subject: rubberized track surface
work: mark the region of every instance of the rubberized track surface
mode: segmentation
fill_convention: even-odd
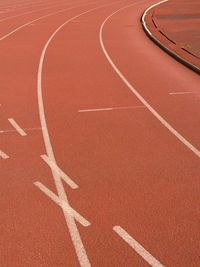
[[[200,182],[199,178],[200,168],[200,116],[199,103],[200,99],[199,76],[174,60],[148,39],[144,33],[140,23],[141,13],[156,1],[60,1],[30,1],[1,1],[0,26],[0,86],[0,113],[0,158],[1,176],[0,212],[1,216],[0,265],[5,266],[144,266],[171,266],[196,267],[200,265],[199,245],[200,241]]]

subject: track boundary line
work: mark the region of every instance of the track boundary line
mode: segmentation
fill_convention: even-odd
[[[147,26],[145,20],[145,18],[149,10],[150,10],[156,6],[162,4],[169,1],[170,0],[165,0],[158,2],[158,3],[151,6],[144,12],[141,18],[141,21],[144,31],[150,39],[162,49],[166,52],[173,58],[187,67],[194,71],[198,74],[200,74],[200,68],[196,65],[187,60],[186,58],[182,57],[172,49],[169,48],[165,45],[157,38],[153,35]],[[167,39],[173,43],[174,43],[172,40],[167,37],[164,33],[160,31],[160,33],[166,37]],[[190,54],[191,54],[190,52],[182,48],[186,52]],[[195,58],[196,56],[192,54]]]
[[[161,4],[170,1],[168,0],[163,0],[159,2],[152,5],[148,8],[146,9],[142,17],[142,23],[147,31],[149,35],[153,36],[152,35],[152,34],[148,28],[147,29],[146,23],[144,19],[148,11],[154,7],[155,7]]]

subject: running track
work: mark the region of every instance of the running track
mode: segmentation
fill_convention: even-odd
[[[58,266],[117,266],[168,266],[195,267],[200,266],[200,178],[200,114],[199,105],[200,99],[199,76],[176,61],[151,42],[143,31],[140,22],[141,13],[157,1],[126,0],[120,1],[107,0],[97,1],[76,0],[72,1],[52,0],[44,1],[2,0],[0,4],[0,128],[0,158],[1,176],[0,212],[1,216],[0,231],[0,267],[28,266],[33,267]]]

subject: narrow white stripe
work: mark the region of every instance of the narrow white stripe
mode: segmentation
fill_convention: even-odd
[[[23,129],[18,125],[20,124],[16,124],[18,123],[12,118],[9,118],[8,120],[11,124],[21,136],[26,136],[27,135]]]
[[[52,200],[64,210],[71,216],[75,218],[80,224],[86,227],[91,225],[91,223],[87,220],[70,206],[69,204],[60,198],[54,193],[50,190],[44,185],[40,182],[35,182],[34,184],[44,193]]]
[[[41,155],[41,157],[51,169],[51,170],[56,172],[72,189],[77,189],[78,187],[78,185],[66,174],[59,168],[55,162],[50,159],[47,155]]]
[[[0,36],[0,41],[1,41],[7,38],[15,33],[19,31],[25,27],[32,24],[34,22],[36,22],[43,19],[57,14],[66,12],[67,11],[71,10],[75,8],[84,6],[90,4],[90,2],[89,3],[85,3],[81,5],[78,5],[64,9],[60,10],[56,12],[48,13],[50,14],[45,15],[33,20],[26,23],[16,28],[10,32],[5,35],[1,37]],[[91,2],[92,5],[94,3],[92,2]]]
[[[191,94],[198,94],[194,92],[170,92],[169,95],[178,95]]]
[[[27,12],[22,13],[12,16],[7,17],[0,20],[0,23],[6,21],[10,20],[11,19],[15,19],[13,18],[19,17],[30,14],[37,12],[44,11],[44,10],[48,10],[49,8],[50,7],[46,7],[41,9],[36,10],[32,10]],[[51,8],[58,7],[65,5],[66,4],[62,4],[60,5],[55,5],[51,6]]]
[[[81,113],[86,112],[93,112],[104,111],[108,111],[119,110],[134,109],[145,108],[145,106],[131,106],[127,107],[115,107],[105,108],[91,109],[87,109],[79,110],[77,111]]]
[[[197,156],[200,158],[200,151],[194,146],[184,137],[174,128],[151,106],[145,99],[132,85],[126,78],[115,64],[109,55],[108,52],[105,47],[103,40],[103,29],[106,23],[112,16],[116,14],[120,11],[131,6],[133,6],[133,4],[119,9],[107,17],[103,22],[100,28],[99,37],[101,47],[108,61],[116,73],[121,79],[124,83],[129,89],[141,102],[152,114],[161,124],[165,127],[178,139],[189,149]]]
[[[39,128],[24,128],[24,131],[41,131],[41,127],[37,127]],[[0,130],[0,133],[5,133],[16,132],[16,130]]]
[[[133,249],[149,264],[154,267],[164,267],[164,265],[163,265],[155,258],[143,247],[131,236],[121,227],[119,226],[114,226],[113,229],[125,242],[129,244],[129,246]]]
[[[1,150],[0,151],[0,157],[4,159],[8,159],[10,157],[8,155]]]

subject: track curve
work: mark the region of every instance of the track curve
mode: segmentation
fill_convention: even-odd
[[[198,248],[200,239],[199,230],[199,149],[200,145],[199,128],[200,115],[199,106],[199,77],[171,58],[151,42],[143,32],[139,19],[145,9],[157,1],[83,1],[70,2],[64,7],[57,6],[58,1],[45,1],[50,8],[46,10],[37,10],[42,1],[33,1],[27,4],[34,14],[12,19],[13,25],[6,22],[1,22],[0,60],[5,63],[0,67],[1,79],[0,162],[2,179],[0,181],[2,222],[1,226],[0,259],[4,266],[167,266],[199,266]],[[192,149],[177,139],[177,135],[152,115],[152,110],[157,112],[167,124],[196,149]],[[12,6],[16,6],[24,1],[15,1]],[[38,112],[38,96],[40,108]],[[65,226],[65,218],[69,229]]]

